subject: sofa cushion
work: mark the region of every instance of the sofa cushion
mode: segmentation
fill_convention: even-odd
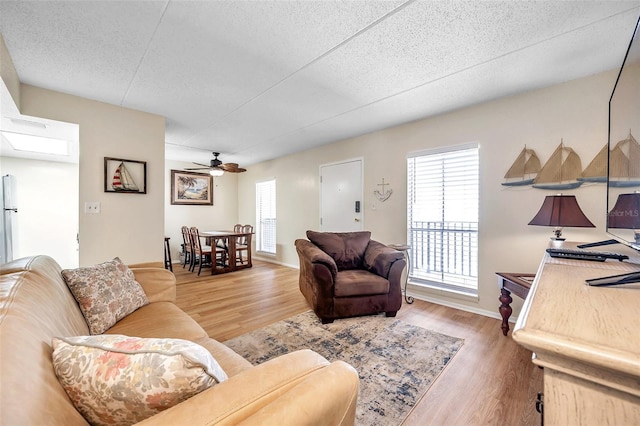
[[[319,232],[308,230],[306,234],[308,239],[335,260],[338,270],[342,270],[359,269],[363,267],[364,261],[363,257],[370,240],[371,233],[369,231],[349,232],[341,233]]]
[[[373,273],[363,270],[347,270],[339,272],[336,276],[334,293],[335,297],[365,296],[370,295],[386,294],[389,293],[390,285],[388,280]]]
[[[62,270],[62,275],[67,285],[76,299],[89,327],[90,333],[94,335],[103,333],[118,321],[149,302],[141,286],[135,279],[133,272],[117,258],[94,266]]]
[[[123,335],[60,337],[52,340],[54,370],[60,382],[75,406],[88,422],[95,425],[132,424],[141,421],[177,404],[218,383],[228,379],[226,374],[207,350],[201,346],[187,340],[128,337]]]

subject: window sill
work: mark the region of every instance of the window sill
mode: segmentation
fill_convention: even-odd
[[[452,289],[446,289],[423,283],[409,280],[408,285],[411,295],[416,296],[423,295],[427,297],[442,297],[444,298],[461,300],[471,302],[478,302],[479,298],[476,290],[475,292],[469,291],[464,291]]]

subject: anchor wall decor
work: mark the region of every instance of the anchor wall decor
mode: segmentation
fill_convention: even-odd
[[[382,202],[386,201],[391,195],[393,191],[392,189],[386,190],[385,192],[385,186],[391,185],[387,183],[386,184],[383,177],[382,179],[382,183],[376,185],[382,187],[382,192],[378,190],[374,190],[374,195]]]

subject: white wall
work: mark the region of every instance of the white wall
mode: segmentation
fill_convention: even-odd
[[[6,99],[2,98],[3,101],[9,103],[11,102],[19,108],[20,104],[20,82],[11,57],[4,41],[2,34],[0,34],[0,76],[7,91],[8,96],[12,99]],[[0,106],[0,112],[5,112],[4,109],[5,105]]]
[[[79,204],[80,266],[99,263],[117,256],[126,263],[163,262],[164,230],[165,168],[164,161],[164,117],[22,84],[20,88],[22,114],[79,124],[79,143],[80,147],[79,164]],[[120,158],[147,162],[147,194],[104,193],[104,157]],[[101,214],[84,214],[84,203],[90,201],[101,202]]]
[[[78,173],[79,169],[77,164],[30,160],[6,157],[1,157],[0,162],[3,174],[15,175],[18,209],[18,225],[14,237],[15,249],[14,258],[43,254],[53,257],[64,268],[76,268],[79,262],[76,237],[78,230]]]
[[[165,214],[165,236],[169,237],[172,257],[173,262],[179,261],[180,243],[182,245],[181,226],[197,226],[201,231],[212,230],[231,230],[237,221],[238,215],[237,174],[231,173],[225,173],[222,177],[213,177],[213,205],[170,205],[171,179],[171,170],[183,170],[190,167],[196,167],[191,163],[166,160],[165,168],[165,198],[164,202]]]
[[[318,177],[321,164],[362,156],[364,160],[364,228],[372,231],[372,238],[385,243],[401,243],[406,241],[406,153],[432,148],[478,142],[480,146],[479,296],[477,300],[461,299],[425,292],[422,297],[436,299],[443,303],[463,306],[467,309],[497,315],[499,291],[495,272],[535,272],[551,235],[551,228],[526,225],[538,210],[545,196],[558,192],[530,188],[508,189],[502,185],[504,174],[525,144],[536,151],[544,163],[562,140],[579,154],[584,168],[607,141],[608,100],[616,77],[614,71],[519,95],[490,102],[335,143],[330,145],[251,166],[238,179],[239,221],[254,222],[255,182],[275,176],[277,188],[277,261],[289,265],[298,265],[294,244],[295,238],[304,238],[306,229],[318,229],[319,212]],[[563,232],[569,240],[592,241],[606,239],[604,228],[606,190],[604,184],[590,184],[563,193],[575,195],[584,212],[598,228],[594,229],[568,228]],[[373,195],[383,177],[394,193],[386,202],[381,202]],[[518,314],[521,302],[514,296],[514,315]]]

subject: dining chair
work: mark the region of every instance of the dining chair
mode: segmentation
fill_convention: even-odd
[[[187,263],[191,266],[192,259],[193,255],[193,246],[191,242],[189,227],[185,226],[182,226],[181,229],[183,240],[183,247],[184,257],[182,265],[184,269]]]
[[[248,255],[246,259],[243,259],[243,252],[248,252],[251,248],[248,244],[248,240],[247,236],[238,237],[236,244],[236,248],[238,263],[243,264],[248,262]],[[253,225],[242,225],[239,231],[234,230],[234,232],[253,233]]]
[[[193,250],[192,261],[190,267],[190,271],[194,272],[196,263],[199,265],[198,272],[199,276],[204,263],[205,264],[211,264],[211,258],[212,250],[211,246],[206,245],[202,245],[200,238],[199,231],[197,227],[191,227],[190,230],[191,244],[192,242]]]

